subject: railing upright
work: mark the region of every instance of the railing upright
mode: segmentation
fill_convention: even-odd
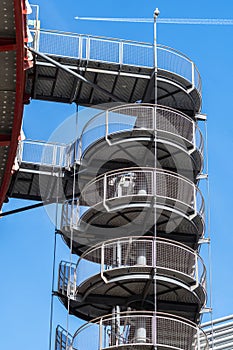
[[[119,42],[119,63],[121,66],[124,62],[123,63],[124,51],[124,44],[122,40]]]
[[[91,38],[88,36],[86,40],[86,60],[89,61],[90,59],[90,50]]]
[[[83,36],[80,35],[79,37],[78,50],[78,59],[81,59],[79,60],[83,59]]]

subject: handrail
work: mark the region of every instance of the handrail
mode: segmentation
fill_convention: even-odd
[[[148,168],[126,168],[118,170],[114,170],[109,172],[104,175],[100,175],[86,185],[81,194],[81,201],[87,206],[93,206],[103,202],[106,204],[109,200],[126,197],[152,196],[156,194],[157,200],[169,199],[175,202],[173,204],[178,206],[179,210],[185,211],[188,209],[180,208],[179,204],[194,211],[195,214],[204,215],[204,199],[199,188],[192,182],[186,178],[173,172],[157,169],[146,167]],[[176,190],[175,195],[173,192],[169,193],[171,181],[173,184],[172,188]],[[156,189],[152,176],[155,172],[157,179],[156,184]],[[108,181],[103,181],[105,176]],[[164,184],[168,183],[167,186]]]
[[[205,264],[197,252],[180,243],[174,243],[173,241],[163,238],[130,236],[123,238],[109,240],[98,244],[84,252],[79,259],[76,266],[72,263],[72,267],[69,263],[61,262],[59,270],[59,285],[62,290],[64,295],[66,295],[68,286],[71,282],[73,290],[77,290],[82,283],[94,275],[99,273],[103,279],[105,283],[110,283],[111,278],[108,271],[120,269],[121,270],[135,267],[148,268],[156,268],[158,273],[161,268],[164,274],[165,272],[172,277],[175,272],[182,281],[185,278],[192,287],[194,282],[197,288],[200,284],[205,292],[206,272]],[[165,250],[169,256],[177,256],[177,260],[172,259],[164,261],[163,256]],[[72,277],[72,281],[70,281],[70,268],[73,272]],[[156,260],[152,259],[155,251]],[[104,276],[105,272],[108,272],[108,277]]]
[[[38,141],[26,139],[26,140],[19,141],[18,150],[18,161],[20,165],[23,162],[28,163],[37,164],[41,166],[46,165],[46,166],[61,167],[65,167],[67,162],[66,161],[66,153],[67,145],[63,144],[43,141]]]
[[[201,131],[195,121],[183,113],[168,107],[143,103],[141,104],[131,104],[121,105],[101,112],[97,114],[86,123],[83,129],[79,140],[75,143],[73,147],[77,147],[76,143],[79,143],[79,149],[80,157],[82,157],[85,151],[95,142],[104,137],[109,144],[120,143],[121,140],[114,141],[109,137],[123,132],[138,130],[147,130],[150,132],[156,131],[159,139],[161,136],[163,140],[174,143],[178,148],[182,148],[185,152],[189,152],[190,148],[194,150],[198,150],[203,158],[203,137]],[[128,139],[133,141],[133,135]],[[71,166],[74,164],[68,164]]]
[[[145,129],[153,131],[156,124],[156,131],[161,133],[163,140],[174,143],[178,148],[182,148],[185,152],[189,152],[190,146],[193,150],[197,149],[203,158],[203,137],[201,132],[195,121],[183,113],[167,107],[161,106],[157,106],[150,104],[128,104],[109,109],[109,110],[99,113],[86,123],[82,131],[81,138],[69,145],[61,144],[53,142],[37,141],[28,139],[19,142],[18,153],[18,160],[20,164],[23,161],[33,163],[33,149],[36,154],[35,163],[39,165],[64,166],[68,168],[73,166],[74,162],[79,161],[86,149],[94,142],[100,138],[105,137],[108,143],[111,143],[109,136],[121,132]],[[25,157],[24,148],[31,144],[31,149]],[[155,110],[157,111],[156,120],[154,120]],[[60,153],[60,162],[56,153]],[[74,154],[78,154],[78,159],[75,158]],[[47,157],[52,158],[49,163]],[[88,144],[85,143],[87,138]],[[90,132],[92,139],[90,140]],[[73,151],[77,148],[77,152]],[[143,114],[146,114],[144,119]]]
[[[39,43],[34,42],[34,46],[39,45],[41,52],[57,56],[62,56],[88,60],[94,60],[104,62],[131,65],[153,68],[153,44],[140,42],[128,40],[100,37],[89,35],[38,29],[31,31],[35,38],[39,38]],[[158,67],[163,70],[170,71],[181,76],[192,83],[192,88],[196,88],[201,95],[201,78],[198,69],[191,59],[179,51],[164,45],[157,45],[158,55]],[[66,52],[59,44],[59,39],[56,44],[56,38],[63,37],[67,39],[72,38],[77,40],[77,43],[66,47]],[[184,64],[185,60],[189,65],[188,70]],[[116,45],[116,47],[109,49],[108,45]],[[96,42],[100,42],[94,47],[90,46]],[[160,55],[164,50],[165,54],[161,59]],[[53,47],[53,52],[48,48],[49,47]],[[102,45],[106,45],[106,52]],[[170,55],[166,62],[166,55]],[[48,45],[48,41],[50,41],[50,45]],[[135,52],[135,47],[138,50]]]
[[[95,319],[81,326],[76,332],[73,337],[72,345],[75,349],[84,350],[86,337],[90,337],[91,333],[96,331],[100,334],[93,342],[92,350],[109,349],[112,347],[128,345],[133,347],[137,345],[146,345],[163,346],[170,349],[188,350],[187,349],[193,350],[208,349],[208,342],[202,329],[192,322],[183,318],[163,313],[158,313],[134,311],[130,311],[112,314]],[[201,348],[199,340],[200,334],[204,340]],[[161,330],[158,332],[154,331],[157,329]]]

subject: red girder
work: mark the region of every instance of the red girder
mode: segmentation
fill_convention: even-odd
[[[5,38],[1,37],[0,40],[0,52],[6,51],[10,51],[15,50],[17,49],[16,44],[16,43],[15,39],[9,38]]]
[[[0,146],[9,146],[11,141],[11,135],[0,135]]]
[[[20,133],[22,121],[23,111],[24,90],[25,86],[25,81],[24,60],[26,55],[26,51],[24,47],[24,44],[26,40],[26,15],[24,14],[26,9],[25,0],[14,0],[15,25],[16,29],[16,43],[6,43],[4,37],[0,43],[1,48],[5,47],[6,51],[8,51],[9,47],[13,49],[11,45],[15,45],[16,53],[16,92],[14,114],[14,118],[12,132],[10,136],[10,141],[6,136],[8,135],[3,135],[2,143],[7,143],[11,145],[10,146],[7,163],[0,190],[0,208],[4,202],[11,178],[12,173],[12,169],[16,154],[17,150],[18,140]],[[0,145],[3,146],[1,143],[1,138],[0,141]]]

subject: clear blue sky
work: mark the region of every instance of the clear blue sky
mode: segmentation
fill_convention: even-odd
[[[167,25],[161,24],[158,28],[158,39],[159,43],[173,47],[188,55],[197,65],[201,74],[203,83],[203,112],[208,114],[209,162],[209,170],[211,201],[211,228],[212,244],[213,298],[214,318],[233,313],[233,284],[232,280],[233,256],[232,214],[233,182],[233,90],[232,86],[233,76],[233,26],[207,26]],[[0,330],[2,348],[39,350],[48,348],[48,336],[50,308],[51,281],[54,228],[43,208],[0,219],[1,240],[0,251],[0,272],[1,280],[0,297],[1,307]],[[152,17],[155,7],[159,7],[162,17],[233,18],[233,0],[226,0],[221,3],[215,0],[200,0],[190,1],[184,0],[130,1],[120,0],[82,1],[38,0],[35,4],[40,4],[40,16],[42,28],[116,37],[135,40],[152,42],[153,32],[152,24],[139,24],[80,22],[74,21],[74,16],[135,17]],[[28,138],[47,140],[55,128],[66,118],[74,112],[75,106],[32,101],[30,105],[25,107],[24,130]],[[66,313],[59,301],[55,301],[54,324],[66,325]],[[5,211],[32,203],[24,201],[12,200],[2,209]],[[59,240],[57,259],[68,259],[69,254],[63,243]],[[71,319],[71,330],[79,327],[79,322]]]

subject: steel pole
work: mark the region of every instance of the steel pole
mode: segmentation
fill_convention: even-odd
[[[154,60],[154,101],[155,105],[154,114],[154,199],[153,203],[154,207],[154,231],[155,243],[153,246],[154,252],[154,271],[153,275],[154,293],[154,311],[153,334],[154,332],[153,340],[154,350],[158,349],[157,348],[157,320],[156,316],[157,308],[156,277],[157,259],[156,254],[157,256],[157,242],[156,244],[157,232],[156,224],[157,218],[157,214],[156,201],[157,191],[156,187],[157,179],[156,180],[157,175],[156,171],[157,165],[157,101],[158,97],[157,88],[158,63],[157,48],[157,18],[160,12],[157,7],[154,12],[154,31],[153,36],[154,36],[153,40]]]

